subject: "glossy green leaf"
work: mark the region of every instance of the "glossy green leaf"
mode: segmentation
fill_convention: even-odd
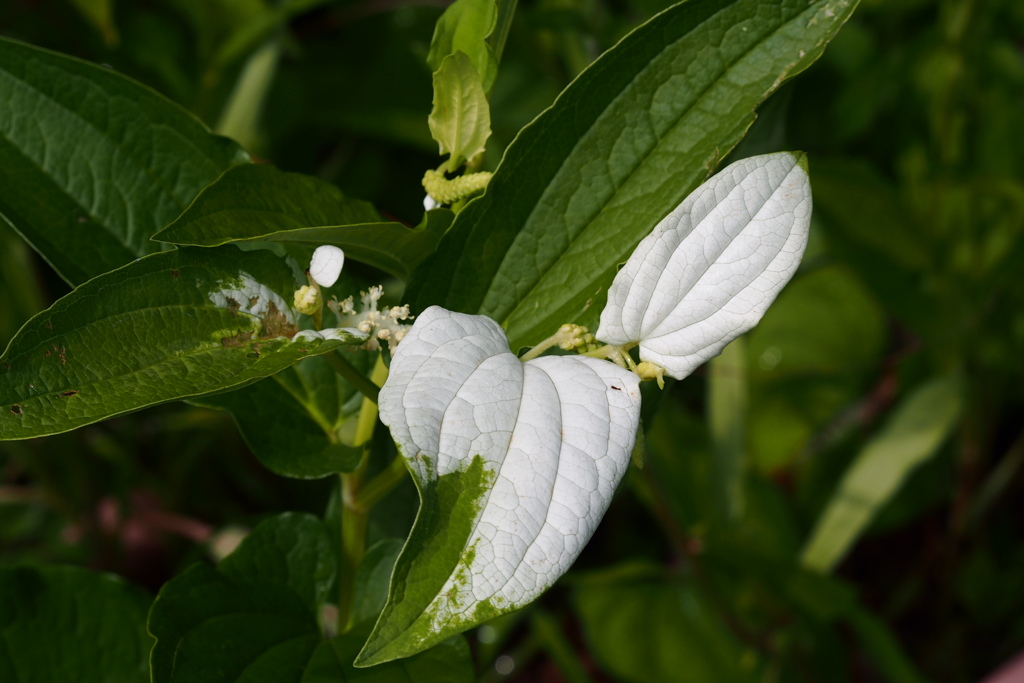
[[[469,648],[464,638],[457,636],[413,657],[365,669],[353,668],[351,664],[362,644],[362,638],[355,634],[349,634],[321,643],[311,658],[300,683],[470,683],[477,680]]]
[[[162,248],[149,237],[176,218],[203,188],[231,166],[248,162],[248,157],[233,141],[215,136],[193,116],[160,95],[106,68],[8,40],[0,40],[0,94],[5,104],[0,110],[0,213],[69,283],[76,284]]]
[[[355,469],[362,457],[362,450],[338,442],[338,433],[345,418],[358,410],[362,398],[348,385],[340,381],[333,369],[321,358],[309,358],[270,377],[240,390],[220,393],[192,400],[194,404],[230,411],[243,437],[253,453],[264,466],[278,474],[294,478],[318,478],[339,472],[349,472]]]
[[[204,564],[196,564],[164,585],[150,611],[149,629],[157,641],[150,656],[153,683],[189,682],[298,681],[321,640],[318,614],[335,571],[333,556],[323,523],[313,516],[290,513],[269,519],[256,527],[216,569]]]
[[[653,576],[617,580],[589,578],[575,586],[573,596],[589,648],[603,668],[617,680],[640,683],[655,681],[672,681],[680,683],[730,682],[752,680],[750,673],[741,666],[743,646],[720,620],[714,606],[692,587]]]
[[[489,92],[497,72],[497,62],[487,39],[494,30],[497,22],[497,10],[495,0],[457,0],[448,6],[437,22],[427,57],[427,63],[433,73],[440,69],[445,58],[458,52],[464,53],[468,58],[480,77],[484,90]]]
[[[507,328],[513,349],[537,343],[567,321],[594,325],[617,267],[648,232],[706,177],[742,136],[754,118],[755,107],[781,83],[813,63],[856,6],[854,0],[704,0],[677,4],[633,32],[581,74],[549,110],[521,132],[507,151],[484,196],[470,203],[459,215],[435,254],[414,277],[415,307],[422,310],[429,304],[491,316]]]
[[[201,193],[189,209],[153,239],[180,245],[213,246],[241,240],[261,240],[313,245],[332,244],[343,249],[347,257],[370,264],[403,279],[407,279],[413,269],[432,252],[441,236],[451,223],[452,215],[447,209],[428,212],[422,224],[413,230],[395,222],[382,222],[380,216],[369,203],[347,197],[333,185],[306,175],[283,172],[268,165],[252,165],[232,169]]]
[[[396,561],[404,544],[403,539],[391,538],[377,542],[367,550],[358,568],[356,578],[356,588],[353,606],[352,623],[357,627],[369,624],[376,620],[386,602],[390,580]]]
[[[242,252],[231,245],[214,249],[183,249],[150,256],[87,282],[26,323],[0,358],[0,439],[20,439],[65,431],[112,416],[171,400],[192,397],[246,384],[279,371],[302,358],[366,339],[358,330],[335,330],[323,333],[297,330],[298,318],[290,304],[298,282],[296,272],[281,259],[263,251]]]
[[[817,521],[814,529],[801,554],[801,562],[805,567],[818,571],[829,571],[842,559],[876,514],[896,493],[907,476],[920,464],[935,454],[957,422],[962,408],[961,382],[950,378],[939,378],[919,387],[899,405],[884,428],[861,452],[843,476],[837,490]]]
[[[461,51],[444,58],[440,67],[433,75],[434,96],[432,109],[428,121],[432,136],[438,142],[440,155],[450,154],[447,164],[447,171],[454,172],[468,159],[472,159],[484,151],[486,142],[491,133],[489,103],[479,74],[468,57]]]
[[[146,633],[146,616],[151,600],[147,593],[115,576],[69,566],[31,566],[9,565],[0,567],[0,680],[40,683],[66,683],[70,681],[103,681],[107,683],[135,683],[146,680],[152,638]]]

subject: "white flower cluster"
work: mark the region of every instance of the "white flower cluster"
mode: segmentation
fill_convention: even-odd
[[[370,287],[369,292],[361,292],[361,310],[357,312],[351,296],[342,301],[332,301],[328,303],[329,308],[337,314],[340,327],[353,327],[371,336],[364,348],[370,350],[378,349],[380,340],[387,341],[392,349],[404,338],[410,326],[400,321],[413,320],[408,305],[378,308],[378,303],[383,295],[383,287],[378,285]]]

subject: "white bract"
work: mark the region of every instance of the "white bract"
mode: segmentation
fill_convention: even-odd
[[[459,512],[445,511],[446,546],[458,560],[438,576],[438,561],[420,547],[405,548],[418,557],[400,559],[393,578],[392,596],[415,584],[420,591],[433,581],[427,600],[410,607],[389,603],[361,658],[366,664],[407,655],[497,614],[517,609],[536,598],[567,570],[592,535],[630,461],[640,410],[639,379],[632,373],[600,359],[576,356],[543,357],[524,363],[510,352],[505,334],[492,319],[430,307],[418,318],[393,357],[389,377],[379,396],[380,418],[387,424],[426,501],[444,478],[463,474],[475,464],[482,479],[477,498],[460,508],[472,518],[459,519]],[[389,612],[406,609],[412,615],[399,639],[386,637]],[[437,524],[437,519],[425,519],[422,511],[416,527]],[[414,529],[409,542],[424,531]]]
[[[682,378],[756,323],[796,269],[806,244],[811,210],[810,188],[802,154],[776,154],[747,159],[731,165],[702,185],[644,239],[613,281],[596,337],[610,344],[604,355],[636,371],[590,356],[532,357],[553,346],[602,355],[585,329],[568,323],[531,351],[525,363],[510,352],[502,327],[491,319],[430,307],[420,316],[394,354],[389,377],[380,394],[379,408],[422,495],[420,513],[393,573],[388,601],[356,664],[368,666],[419,652],[460,631],[533,601],[570,567],[593,533],[629,463],[639,420],[641,379]],[[635,365],[625,352],[638,344],[642,362]]]
[[[748,158],[730,165],[693,192],[644,239],[614,278],[596,335],[599,340],[619,346],[640,342],[640,358],[665,368],[670,376],[681,379],[718,353],[731,341],[754,326],[796,269],[806,246],[811,213],[811,192],[803,154],[780,153]]]
[[[342,249],[332,245],[322,245],[317,247],[312,256],[309,271],[311,277],[322,287],[332,287],[338,279],[344,264],[344,253]]]

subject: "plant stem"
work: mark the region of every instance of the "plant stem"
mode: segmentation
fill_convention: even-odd
[[[376,405],[378,399],[379,387],[357,369],[338,352],[334,351],[328,353],[323,356],[335,371],[344,379],[354,386],[367,399]]]
[[[404,479],[408,472],[404,459],[399,454],[389,463],[388,467],[379,473],[364,486],[356,502],[363,509],[368,511],[398,484]]]
[[[356,573],[365,553],[368,518],[372,505],[367,505],[360,495],[360,488],[369,463],[371,441],[378,417],[376,395],[378,387],[383,385],[388,372],[380,355],[369,378],[365,377],[338,355],[329,353],[342,361],[366,383],[373,387],[373,398],[360,388],[364,395],[354,437],[355,447],[364,446],[362,462],[354,472],[340,474],[341,484],[341,559],[339,569],[339,580],[337,630],[339,634],[347,632],[351,626]],[[371,481],[371,486],[389,470],[391,466]]]

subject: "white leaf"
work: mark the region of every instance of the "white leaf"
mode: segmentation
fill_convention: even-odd
[[[596,337],[615,346],[639,342],[641,359],[664,367],[668,374],[680,380],[723,349],[732,340],[755,325],[798,266],[806,245],[811,213],[811,192],[803,154],[779,153],[743,159],[727,167],[695,190],[644,239],[614,278]]]
[[[432,307],[421,314],[392,359],[389,378],[380,393],[380,414],[408,463],[424,500],[444,477],[467,471],[474,462],[483,467],[485,485],[464,521],[445,509],[444,531],[451,558],[458,559],[438,573],[440,549],[414,540],[422,536],[415,527],[403,555],[396,568],[388,604],[358,663],[365,666],[412,653],[501,613],[517,609],[535,599],[569,568],[592,535],[628,465],[639,420],[640,397],[638,376],[608,362],[582,356],[553,356],[522,362],[510,352],[505,334],[494,320]],[[437,523],[425,518],[424,504],[415,526]],[[418,595],[422,604],[398,605],[396,595],[414,603]],[[455,531],[463,521],[468,533]]]

